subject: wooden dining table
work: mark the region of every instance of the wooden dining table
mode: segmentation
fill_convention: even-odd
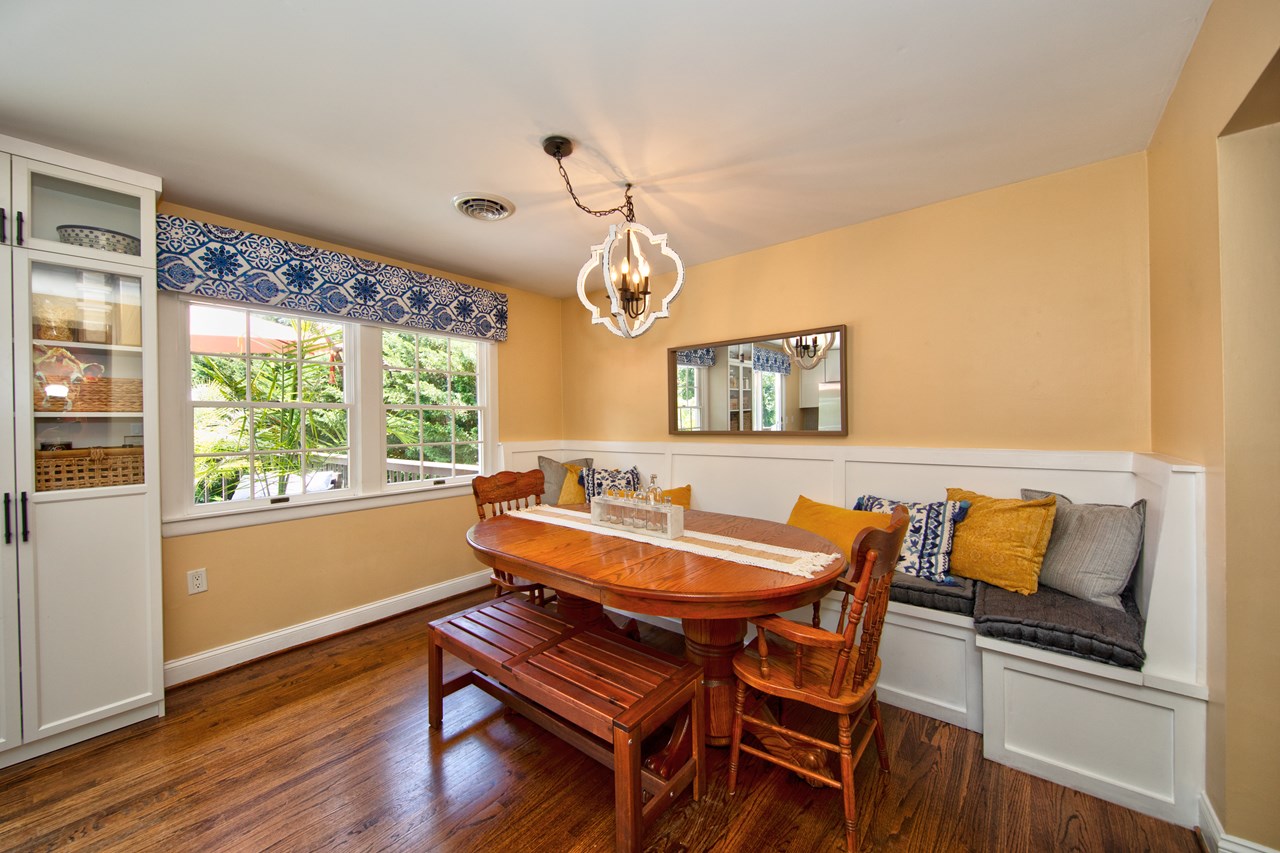
[[[759,519],[692,510],[684,512],[684,530],[834,555],[825,568],[810,578],[654,544],[503,514],[475,524],[466,537],[482,563],[543,584],[557,591],[559,613],[572,623],[610,625],[603,608],[681,619],[687,658],[703,667],[708,712],[706,743],[720,747],[730,742],[736,686],[731,659],[743,647],[748,618],[791,610],[817,601],[830,591],[847,566],[842,554],[829,540],[795,527]],[[759,730],[755,733],[770,751],[784,752],[803,765],[826,763],[818,751]],[[677,741],[689,734],[677,731],[665,754],[647,762],[658,771],[677,762],[684,749]],[[582,509],[582,521],[590,521],[584,505]]]

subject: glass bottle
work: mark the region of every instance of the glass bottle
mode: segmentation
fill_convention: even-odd
[[[664,515],[662,511],[663,497],[662,489],[657,484],[657,474],[650,474],[650,484],[645,492],[645,501],[648,507],[647,529],[657,531],[662,529],[664,525]]]

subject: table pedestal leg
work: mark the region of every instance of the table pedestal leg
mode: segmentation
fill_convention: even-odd
[[[557,611],[562,618],[574,625],[600,625],[607,622],[611,628],[613,624],[606,618],[603,606],[598,602],[565,593],[557,589],[557,599],[556,603]]]

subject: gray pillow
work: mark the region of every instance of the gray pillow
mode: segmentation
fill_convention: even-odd
[[[1020,494],[1024,500],[1034,500],[1054,495],[1057,499],[1057,508],[1051,535],[1039,578],[1040,583],[1078,598],[1123,611],[1120,595],[1127,586],[1142,549],[1145,521],[1145,500],[1140,500],[1131,507],[1100,504],[1075,504],[1065,497],[1051,492],[1023,489]]]
[[[538,456],[538,464],[544,475],[544,491],[542,497],[542,504],[555,505],[559,499],[568,470],[565,465],[570,464],[587,468],[593,466],[593,458],[582,458],[563,463],[545,456]]]

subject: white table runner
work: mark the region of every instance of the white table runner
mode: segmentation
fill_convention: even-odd
[[[795,549],[764,543],[687,530],[679,539],[667,539],[643,533],[591,525],[588,514],[553,506],[540,505],[531,508],[507,512],[509,516],[576,529],[601,535],[611,536],[701,555],[713,557],[808,578],[814,577],[828,567],[832,561],[840,559],[840,555]]]

